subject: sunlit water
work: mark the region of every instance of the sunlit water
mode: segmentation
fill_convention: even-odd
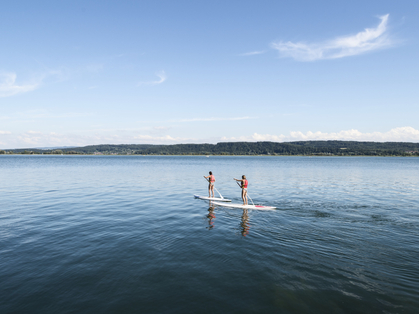
[[[207,313],[214,312],[237,313],[417,313],[419,308],[419,158],[269,157],[225,157],[65,156],[0,156],[0,313]],[[276,206],[278,210],[268,211],[229,209],[220,207],[210,208],[208,202],[192,198],[194,194],[207,195],[207,185],[203,177],[212,170],[217,180],[215,185],[224,196],[240,202],[240,190],[232,179],[245,173],[249,181],[249,194],[255,203]]]

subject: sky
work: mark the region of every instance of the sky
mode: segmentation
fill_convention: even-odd
[[[0,149],[75,146],[102,144],[148,144],[213,143],[229,141],[267,141],[334,140],[419,142],[419,0],[325,1],[246,1],[155,0],[133,1],[16,1],[3,1],[0,12]]]

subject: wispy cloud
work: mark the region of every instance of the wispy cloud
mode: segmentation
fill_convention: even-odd
[[[12,133],[9,131],[4,131],[0,130],[0,135],[8,135]]]
[[[142,82],[138,83],[139,87],[141,85],[155,85],[163,83],[167,79],[167,75],[166,75],[165,71],[159,71],[161,72],[157,72],[156,75],[159,79],[154,81]]]
[[[187,122],[206,121],[230,121],[243,120],[252,119],[256,119],[256,117],[250,117],[247,116],[243,117],[239,117],[223,118],[219,117],[205,118],[201,118],[183,119],[175,121],[176,122]]]
[[[274,42],[270,45],[275,49],[278,50],[282,57],[290,57],[299,61],[312,61],[324,59],[334,59],[357,55],[390,46],[393,44],[386,34],[389,14],[379,17],[381,21],[376,28],[366,28],[365,30],[354,35],[340,37],[321,43],[312,43],[308,44],[301,42]]]
[[[249,52],[240,54],[240,56],[249,56],[261,54],[263,54],[267,51],[251,51],[253,52]]]
[[[67,120],[74,119],[74,121],[77,119],[94,116],[96,114],[93,112],[51,112],[47,110],[41,109],[37,110],[30,110],[12,113],[8,116],[0,116],[0,128],[9,126],[14,125],[44,125],[50,123],[53,119],[54,123],[61,120]],[[34,134],[32,130],[27,134]],[[3,131],[0,131],[0,134],[8,134],[6,133],[1,133]]]
[[[171,129],[171,127],[163,126],[157,126],[153,127],[153,130],[160,131],[165,131]]]
[[[279,135],[261,134],[255,133],[251,136],[231,137],[223,137],[221,141],[270,141],[281,142],[298,141],[321,140],[336,140],[359,141],[371,141],[384,142],[388,141],[403,142],[419,142],[419,131],[411,127],[397,127],[399,128],[394,128],[387,132],[379,132],[363,133],[355,129],[347,130],[343,130],[339,132],[334,132],[330,133],[317,131],[318,132],[311,132],[311,131],[304,133],[300,131],[293,131],[286,135],[281,134]]]
[[[17,120],[23,120],[44,119],[58,119],[62,118],[66,119],[71,118],[88,117],[93,115],[93,113],[84,113],[70,112],[56,113],[43,109],[39,109],[35,110],[30,110],[23,112],[18,112],[14,115],[14,119]]]
[[[199,118],[180,119],[162,120],[155,121],[145,120],[140,120],[136,122],[141,123],[150,123],[150,122],[154,123],[158,123],[162,124],[167,123],[176,123],[197,122],[201,122],[222,121],[234,121],[241,120],[254,119],[258,119],[258,117],[254,117],[245,116],[241,117],[219,117]]]
[[[164,144],[168,143],[172,144],[174,143],[191,142],[195,142],[196,140],[197,139],[185,138],[177,137],[173,137],[169,135],[161,136],[142,135],[138,135],[134,137],[137,143],[139,139],[142,143],[159,143]]]
[[[148,135],[135,132],[112,134],[105,132],[101,132],[85,134],[75,133],[66,133],[46,132],[30,131],[14,134],[3,130],[4,134],[0,132],[0,149],[5,149],[43,147],[66,146],[77,146],[96,145],[105,143],[112,144],[164,144],[184,143],[186,142],[191,143],[199,141],[195,138],[178,137],[170,135]]]
[[[1,73],[0,76],[0,97],[7,97],[27,92],[32,91],[39,87],[40,83],[40,82],[35,83],[31,84],[21,85],[16,84],[16,80],[17,76],[15,73]]]
[[[85,69],[88,72],[99,72],[103,70],[104,69],[104,65],[102,64],[90,64],[86,66]]]

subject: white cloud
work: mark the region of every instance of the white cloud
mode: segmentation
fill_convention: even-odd
[[[240,54],[240,56],[249,56],[261,54],[265,53],[267,51],[251,51],[253,52],[249,52]]]
[[[357,55],[382,48],[392,45],[392,41],[388,37],[386,33],[389,14],[379,17],[382,20],[376,28],[366,28],[365,30],[354,35],[340,37],[321,43],[314,43],[308,44],[300,42],[275,42],[270,45],[275,49],[278,50],[281,56],[286,57],[290,57],[299,61],[312,61],[324,59],[333,59]]]
[[[381,132],[363,133],[359,131],[354,129],[342,131],[336,133],[308,132],[304,134],[300,132],[291,132],[290,134],[292,138],[304,139],[311,140],[320,140],[324,139],[333,140],[343,140],[366,141],[373,141],[386,142],[390,141],[405,142],[419,142],[419,131],[411,127],[398,127],[391,130],[387,132]]]
[[[26,148],[43,147],[72,146],[81,146],[103,144],[166,144],[189,143],[205,143],[245,141],[253,142],[260,141],[286,142],[295,141],[324,140],[368,141],[385,142],[419,142],[419,130],[409,127],[398,127],[386,132],[379,132],[363,133],[357,130],[345,130],[338,132],[308,132],[294,131],[286,135],[281,134],[277,135],[255,133],[250,136],[228,137],[217,138],[213,137],[209,138],[200,138],[178,137],[167,135],[146,135],[134,130],[130,132],[102,131],[91,131],[87,135],[79,133],[62,133],[50,132],[28,131],[23,133],[17,134],[6,131],[0,131],[1,140],[0,145],[0,149]]]
[[[146,82],[142,82],[138,83],[139,87],[141,85],[155,85],[163,83],[167,79],[167,75],[166,75],[165,71],[159,71],[161,72],[157,72],[156,75],[159,79],[160,80]]]
[[[223,137],[221,141],[271,141],[280,142],[299,141],[322,140],[333,140],[356,141],[397,142],[419,142],[419,131],[411,127],[398,127],[386,132],[379,132],[363,133],[354,129],[331,133],[316,131],[318,132],[311,132],[311,131],[304,133],[300,131],[293,131],[286,135],[281,134],[279,135],[261,134],[255,133],[251,136],[231,137]]]
[[[26,92],[32,91],[39,87],[40,83],[21,85],[17,85],[16,83],[16,79],[17,75],[14,73],[4,73],[0,74],[0,97],[7,97]]]

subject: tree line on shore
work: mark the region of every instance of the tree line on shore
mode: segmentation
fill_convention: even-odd
[[[250,155],[274,155],[290,156],[294,155],[317,156],[419,156],[419,143],[397,142],[368,142],[346,141],[298,141],[285,143],[271,142],[225,142],[214,144],[184,144],[162,145],[140,144],[108,145],[92,145],[88,146],[56,149],[26,149],[0,150],[0,154],[19,154],[68,155]]]

